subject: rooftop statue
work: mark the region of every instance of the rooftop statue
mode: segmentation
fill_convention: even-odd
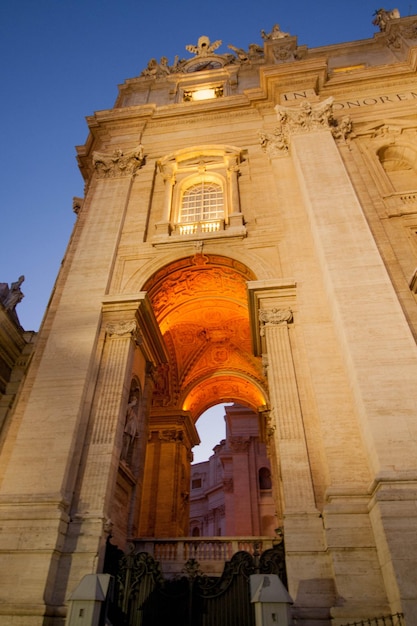
[[[272,29],[271,33],[266,33],[262,28],[261,33],[262,39],[265,41],[280,39],[291,36],[290,35],[290,34],[286,32],[281,31],[279,24],[275,24]]]
[[[148,63],[147,67],[141,74],[141,76],[154,77],[163,77],[171,73],[172,69],[168,65],[168,60],[166,56],[161,57],[159,64],[155,58],[150,59]]]
[[[22,275],[18,280],[12,283],[10,287],[2,291],[2,302],[6,310],[10,311],[14,311],[17,304],[23,299],[24,295],[21,290],[21,285],[26,278]]]
[[[382,8],[379,9],[374,12],[375,18],[372,23],[376,26],[378,26],[381,32],[385,31],[389,21],[400,18],[400,14],[398,9],[396,8],[388,11]]]
[[[262,47],[256,44],[250,44],[247,52],[243,48],[238,48],[230,44],[229,43],[228,48],[234,51],[238,59],[242,63],[249,63],[251,60],[259,58],[263,56],[264,52]]]

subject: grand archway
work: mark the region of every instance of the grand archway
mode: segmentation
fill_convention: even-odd
[[[250,333],[246,283],[256,278],[245,265],[226,257],[199,253],[191,257],[183,258],[159,270],[144,286],[152,305],[168,354],[168,363],[161,366],[155,377],[155,386],[152,401],[140,522],[140,536],[182,536],[188,534],[188,510],[191,449],[199,441],[195,424],[201,414],[209,407],[222,402],[235,402],[243,404],[256,412],[268,404],[261,360],[253,355]]]

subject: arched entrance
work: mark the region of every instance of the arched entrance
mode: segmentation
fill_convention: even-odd
[[[243,404],[256,412],[268,404],[260,357],[254,357],[251,343],[246,283],[255,278],[252,272],[244,265],[227,257],[198,253],[191,257],[183,258],[159,270],[143,287],[148,294],[169,355],[168,361],[156,373],[150,418],[139,529],[140,537],[179,537],[188,535],[190,463],[192,447],[199,442],[195,426],[198,417],[209,407],[222,402],[234,402]]]

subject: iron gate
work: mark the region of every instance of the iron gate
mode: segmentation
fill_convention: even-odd
[[[181,577],[173,579],[164,578],[158,562],[150,555],[145,552],[123,556],[119,562],[116,577],[116,592],[113,604],[109,612],[111,622],[120,626],[151,626],[167,624],[178,626],[255,626],[254,608],[250,601],[249,576],[254,573],[277,574],[286,586],[284,546],[282,544],[263,552],[261,556],[243,551],[238,552],[226,563],[221,577],[212,577],[204,575],[196,559],[191,559],[186,563]]]

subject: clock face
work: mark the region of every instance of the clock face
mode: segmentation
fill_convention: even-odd
[[[207,60],[201,60],[193,64],[187,68],[187,72],[194,72],[215,69],[217,69],[222,67],[222,63],[218,61],[206,59]]]

